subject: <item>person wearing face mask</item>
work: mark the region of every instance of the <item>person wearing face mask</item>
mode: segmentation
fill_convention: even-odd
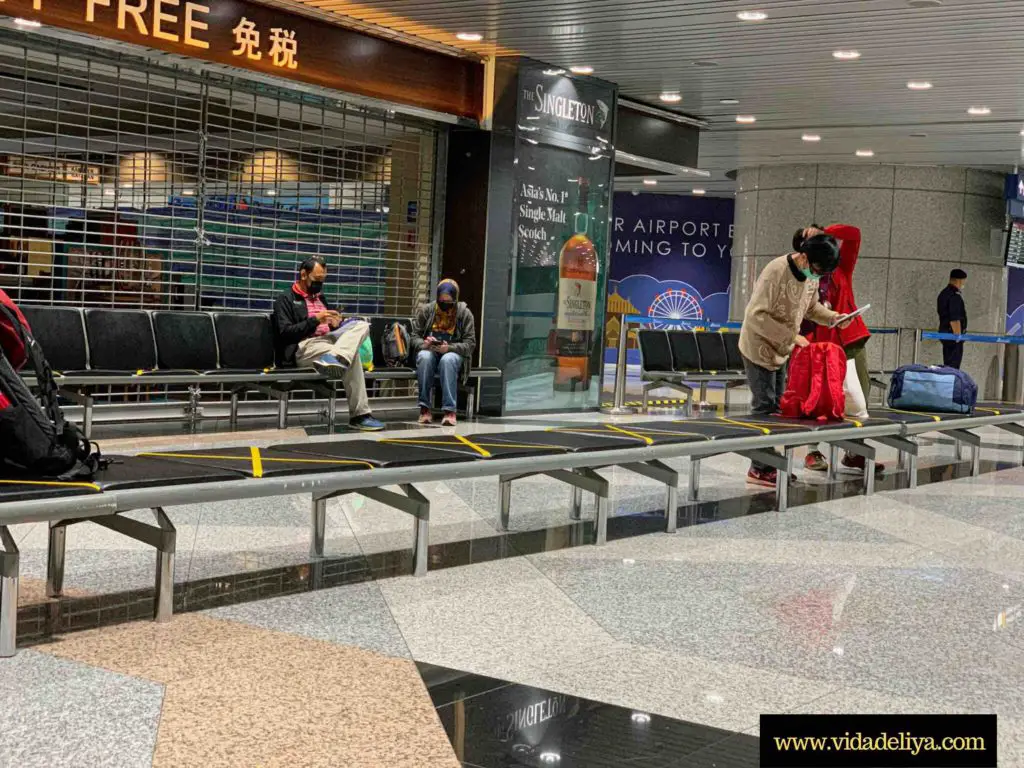
[[[440,377],[442,392],[443,426],[456,426],[457,395],[459,382],[467,379],[476,345],[475,324],[474,318],[466,303],[459,301],[459,286],[453,279],[442,279],[437,287],[435,302],[422,305],[413,319],[410,340],[411,349],[416,355],[416,368],[419,392],[420,424],[432,424],[432,390],[436,374]]]
[[[780,400],[786,388],[786,368],[794,346],[807,347],[810,342],[798,332],[805,319],[819,325],[830,325],[841,315],[820,303],[818,295],[819,279],[835,270],[839,263],[839,247],[834,237],[821,233],[805,239],[797,251],[774,259],[763,270],[755,283],[742,323],[739,343],[752,400],[751,411],[755,414],[769,415],[777,412]],[[747,478],[748,483],[767,486],[776,485],[776,470],[758,462],[752,462]]]
[[[362,431],[380,431],[385,425],[373,417],[367,394],[363,369],[359,357],[359,348],[369,332],[369,323],[355,318],[344,319],[338,311],[329,307],[323,293],[327,272],[325,263],[320,257],[309,257],[300,264],[298,279],[291,287],[276,298],[274,306],[275,333],[279,359],[282,365],[316,369],[330,379],[340,379],[344,385],[350,416],[349,427]]]
[[[866,347],[871,335],[862,317],[856,317],[844,328],[834,328],[804,323],[801,333],[814,343],[831,342],[843,347],[847,358],[847,371],[844,383],[847,415],[856,419],[864,419],[868,416],[866,395],[871,391]],[[798,230],[794,236],[794,247],[798,248],[806,238],[823,233],[838,239],[840,251],[839,265],[834,272],[821,278],[819,285],[819,300],[828,308],[846,315],[858,309],[853,288],[853,278],[859,255],[862,239],[860,229],[851,225],[833,224],[823,229],[816,225]],[[828,463],[821,451],[813,450],[806,456],[805,467],[810,470],[824,472],[828,470]],[[844,453],[841,466],[863,472],[865,465],[865,457]],[[884,472],[884,464],[876,463],[875,470],[878,474]]]

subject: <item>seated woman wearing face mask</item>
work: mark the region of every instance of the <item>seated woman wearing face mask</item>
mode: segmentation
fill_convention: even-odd
[[[456,418],[458,385],[468,377],[476,344],[474,316],[465,303],[459,301],[459,286],[453,279],[442,279],[437,287],[436,302],[422,305],[412,321],[411,348],[416,357],[420,412],[419,423],[429,425],[432,421],[432,389],[436,374],[440,377],[442,392],[443,426],[456,426]]]

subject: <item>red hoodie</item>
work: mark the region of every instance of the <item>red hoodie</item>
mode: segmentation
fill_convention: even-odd
[[[840,262],[838,267],[830,276],[830,284],[828,288],[828,300],[835,311],[844,315],[858,309],[854,296],[853,287],[853,275],[857,262],[861,245],[861,233],[859,228],[850,225],[836,224],[826,228],[824,232],[840,240]],[[831,329],[825,326],[814,325],[808,338],[811,342],[832,342],[844,347],[870,337],[870,333],[862,317],[857,317],[851,321],[850,327],[843,329]]]

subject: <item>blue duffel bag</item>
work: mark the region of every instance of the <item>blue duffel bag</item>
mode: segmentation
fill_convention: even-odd
[[[892,408],[910,411],[968,414],[972,412],[977,401],[977,385],[969,375],[957,369],[941,366],[929,366],[914,364],[898,368],[892,376],[887,403]]]

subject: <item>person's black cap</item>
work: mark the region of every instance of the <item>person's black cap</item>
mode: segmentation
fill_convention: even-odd
[[[839,266],[840,256],[838,244],[834,237],[824,234],[819,234],[806,239],[802,244],[799,250],[808,257],[808,262],[818,274],[827,274],[832,272]]]
[[[957,268],[950,271],[950,280],[967,280],[967,273],[961,269]]]

